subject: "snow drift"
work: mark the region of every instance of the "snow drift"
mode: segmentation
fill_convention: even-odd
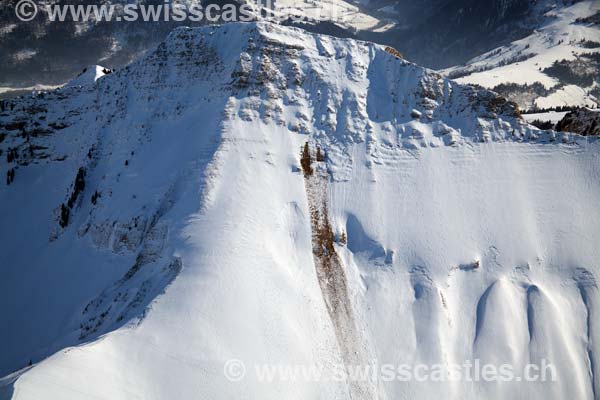
[[[390,54],[378,45],[305,33],[301,30],[263,23],[175,30],[158,48],[134,64],[86,86],[71,87],[1,103],[2,171],[13,171],[9,184],[0,188],[1,219],[0,342],[0,396],[19,399],[295,398],[299,399],[364,398],[594,398],[600,388],[598,366],[599,302],[597,287],[600,224],[599,145],[595,138],[538,130],[519,118],[517,107],[486,90],[460,85]],[[330,365],[377,360],[381,363],[451,363],[474,359],[517,366],[546,359],[557,366],[557,382],[261,382],[249,375],[239,383],[226,380],[222,367],[229,358],[252,364]],[[323,160],[312,162],[313,174],[305,177],[299,155],[305,143],[324,152]]]

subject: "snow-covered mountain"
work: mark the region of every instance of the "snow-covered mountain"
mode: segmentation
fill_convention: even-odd
[[[600,3],[596,1],[583,1],[572,4],[565,4],[541,1],[534,10],[539,16],[535,19],[537,28],[529,35],[504,46],[499,47],[472,59],[464,65],[453,67],[442,71],[446,76],[457,78],[457,82],[477,84],[490,88],[515,101],[524,109],[570,106],[597,106],[600,102]]]
[[[521,119],[515,105],[484,89],[462,85],[397,57],[392,50],[370,43],[311,34],[298,29],[263,23],[176,29],[161,45],[133,64],[94,81],[0,102],[0,171],[7,174],[7,184],[0,186],[0,269],[0,398],[31,399],[295,398],[300,399],[503,398],[592,399],[600,389],[598,358],[600,297],[598,293],[600,214],[600,144],[595,138],[538,130]],[[519,367],[546,359],[557,367],[557,382],[284,381],[260,382],[251,373],[253,364],[344,365],[371,363],[457,363],[473,360]],[[230,358],[245,362],[248,373],[239,383],[227,380],[222,368]]]

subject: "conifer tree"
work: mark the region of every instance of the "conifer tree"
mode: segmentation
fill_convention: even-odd
[[[308,142],[306,142],[303,149],[301,157],[301,166],[303,170],[305,177],[312,175],[313,171],[311,164],[312,163],[309,146]]]

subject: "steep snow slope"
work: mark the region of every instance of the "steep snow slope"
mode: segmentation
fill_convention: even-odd
[[[494,49],[471,60],[464,65],[450,68],[443,71],[446,76],[457,77],[457,82],[478,84],[488,88],[493,88],[518,103],[522,108],[544,108],[568,105],[575,106],[595,106],[598,102],[598,93],[600,70],[598,59],[600,47],[600,28],[597,21],[600,5],[597,1],[582,1],[572,5],[563,5],[552,2],[540,2],[538,11],[543,13],[539,27],[530,35],[507,45]],[[571,73],[566,75],[556,67],[551,67],[561,61]],[[549,3],[551,8],[547,10]]]
[[[513,105],[484,90],[462,86],[393,56],[374,44],[308,34],[300,30],[262,23],[175,30],[158,48],[139,61],[88,86],[72,87],[1,103],[2,155],[0,171],[15,171],[9,185],[0,187],[1,219],[0,325],[7,328],[0,331],[0,394],[5,398],[27,399],[296,398],[493,398],[593,398],[600,388],[598,366],[598,235],[600,231],[599,143],[592,138],[538,130],[521,121]],[[377,361],[381,363],[458,363],[474,359],[519,367],[546,358],[557,366],[557,383],[282,381],[264,383],[252,374],[253,364],[334,365]],[[306,141],[326,152],[325,162],[313,162],[314,175],[303,177],[298,154]],[[222,368],[228,359],[243,360],[249,374],[240,382],[227,381]],[[329,242],[329,233],[339,236],[345,231],[348,244]]]

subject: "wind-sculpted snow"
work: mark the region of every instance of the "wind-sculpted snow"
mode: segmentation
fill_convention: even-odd
[[[565,132],[541,131],[523,121],[514,105],[488,91],[458,84],[397,57],[376,44],[309,34],[297,29],[263,23],[177,29],[147,56],[90,84],[4,101],[0,110],[0,171],[10,184],[0,186],[1,248],[0,325],[0,351],[0,396],[19,399],[144,398],[357,398],[593,398],[598,391],[597,329],[600,215],[598,140]],[[253,365],[276,364],[337,366],[363,362],[448,364],[477,359],[490,363],[510,363],[517,369],[546,359],[557,367],[557,382],[438,382],[258,381]],[[313,177],[305,180],[298,154],[305,143],[324,152]],[[222,370],[230,358],[245,362],[247,375],[241,382],[228,381]],[[319,258],[316,242],[335,252],[328,264]],[[327,232],[327,242],[319,242],[318,231]]]

